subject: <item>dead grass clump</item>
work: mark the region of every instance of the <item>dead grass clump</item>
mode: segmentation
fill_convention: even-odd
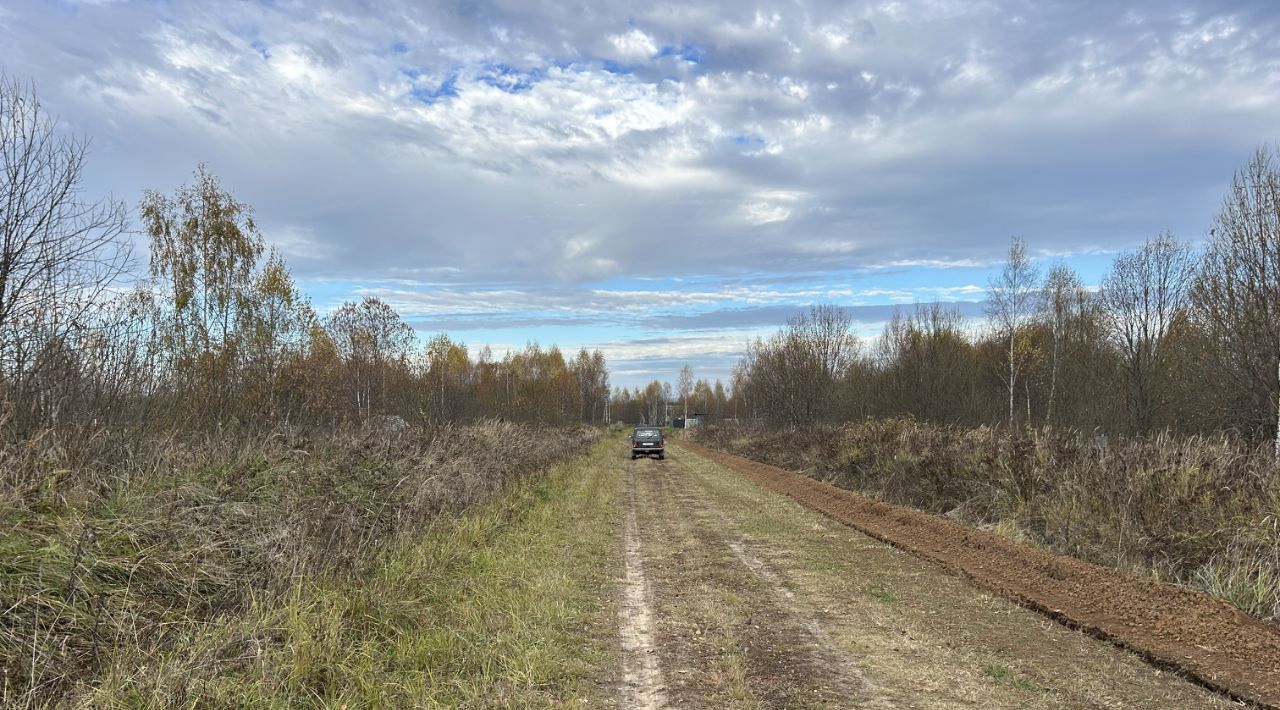
[[[400,534],[429,528],[435,520],[487,500],[522,479],[583,448],[600,435],[595,429],[540,427],[488,422],[423,430],[409,427],[357,429],[282,429],[262,434],[249,433],[140,435],[136,432],[78,431],[46,432],[26,440],[0,444],[0,707],[47,705],[84,692],[122,658],[141,664],[168,648],[200,638],[214,656],[248,654],[272,643],[262,630],[249,627],[215,640],[198,633],[205,625],[287,594],[297,580],[321,574],[354,579],[376,568],[386,543]]]
[[[1268,449],[1253,449],[1227,436],[1177,437],[1165,434],[1107,442],[1100,437],[1065,431],[1012,432],[987,428],[968,429],[922,424],[905,418],[788,431],[768,430],[744,432],[741,427],[704,427],[695,434],[702,443],[794,470],[870,496],[943,515],[1100,564],[1141,572],[1212,593],[1263,619],[1280,622],[1280,475]]]

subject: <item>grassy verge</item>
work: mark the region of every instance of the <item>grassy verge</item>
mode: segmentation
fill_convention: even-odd
[[[610,556],[616,541],[618,477],[591,455],[558,466],[550,474],[472,512],[437,523],[424,537],[402,539],[389,547],[375,572],[361,579],[324,578],[298,583],[283,605],[264,608],[190,639],[195,648],[181,648],[140,669],[126,657],[115,664],[92,699],[97,704],[413,707],[499,706],[510,707],[598,705],[607,691],[592,682],[612,662]],[[226,637],[251,629],[253,637],[273,637],[271,647],[247,648],[236,658],[217,660],[199,648],[225,646]]]
[[[163,442],[149,450],[127,450],[110,466],[51,468],[43,484],[0,490],[0,706],[210,706],[560,704],[592,690],[583,680],[607,647],[591,641],[604,602],[597,598],[614,541],[616,477],[581,455],[546,471],[555,462],[529,457],[520,447],[532,434],[566,452],[579,451],[596,436],[579,432],[483,425],[439,432],[409,432],[396,437],[328,436],[311,441],[215,442],[209,451]],[[41,458],[13,457],[38,473]]]

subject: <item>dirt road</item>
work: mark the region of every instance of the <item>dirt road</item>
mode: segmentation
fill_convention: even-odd
[[[1228,699],[1149,664],[1133,654],[983,592],[937,566],[889,546],[797,504],[688,449],[675,448],[666,461],[618,459],[625,476],[624,576],[619,607],[622,669],[618,700],[622,707],[912,707],[919,708],[976,707],[1164,708],[1237,707]]]

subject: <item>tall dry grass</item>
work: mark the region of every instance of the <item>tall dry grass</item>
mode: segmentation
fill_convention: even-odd
[[[393,426],[359,429],[282,429],[265,433],[163,434],[103,430],[51,431],[23,440],[0,443],[0,707],[54,705],[89,692],[113,664],[141,665],[200,635],[192,631],[279,601],[306,577],[358,580],[377,566],[389,540],[431,527],[441,516],[474,506],[598,439],[600,431],[584,427],[550,428],[492,422],[425,430]],[[207,657],[224,659],[247,658],[274,642],[268,629],[224,624]]]
[[[796,471],[872,497],[925,510],[1099,564],[1141,573],[1210,592],[1263,619],[1280,623],[1280,473],[1268,447],[1251,448],[1225,435],[1181,437],[1163,435],[1110,441],[1077,432],[969,429],[923,424],[907,419],[889,419],[793,430],[727,426],[698,428],[695,435],[702,443]]]

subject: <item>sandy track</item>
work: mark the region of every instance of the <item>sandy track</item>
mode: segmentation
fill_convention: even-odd
[[[956,575],[812,510],[690,450],[674,448],[666,461],[617,462],[626,485],[624,517],[633,516],[620,536],[620,567],[642,572],[622,584],[620,622],[625,653],[621,674],[631,680],[616,697],[624,707],[761,708],[975,708],[1228,708],[1236,705],[1230,699],[1149,665],[1135,655],[975,588]],[[641,653],[649,648],[660,678],[645,681]],[[637,644],[634,629],[647,626],[649,640]],[[641,613],[637,601],[648,600]]]
[[[828,643],[804,609],[790,601],[780,579],[744,546],[730,523],[717,515],[676,462],[641,461],[630,465],[628,475],[637,504],[641,542],[650,575],[659,655],[668,683],[665,699],[674,707],[835,707],[858,695],[863,683],[840,652]]]
[[[619,631],[622,649],[623,681],[619,699],[622,707],[643,710],[665,707],[666,703],[665,687],[653,634],[653,618],[649,585],[646,577],[637,521],[634,476],[634,465],[628,471],[627,509],[623,533],[623,556],[625,575],[619,609]]]
[[[1065,557],[1022,546],[1004,538],[898,506],[877,502],[798,474],[683,441],[678,445],[737,471],[753,481],[854,528],[938,564],[1006,598],[1135,651],[1162,666],[1175,668],[1201,683],[1230,696],[1266,707],[1280,707],[1280,632],[1204,594],[1135,577]]]

